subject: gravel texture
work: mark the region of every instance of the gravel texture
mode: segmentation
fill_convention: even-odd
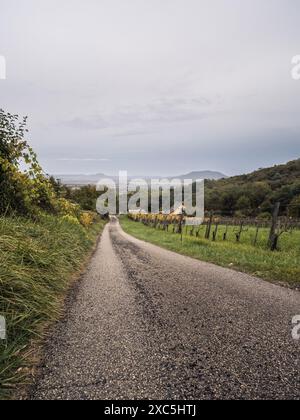
[[[243,274],[202,262],[170,252],[132,238],[122,231],[117,221],[113,220],[105,229],[97,250],[83,279],[71,294],[64,318],[57,325],[45,349],[45,356],[35,383],[30,392],[30,399],[103,399],[188,399],[300,399],[300,343],[292,339],[292,317],[300,313],[300,292],[283,288]]]

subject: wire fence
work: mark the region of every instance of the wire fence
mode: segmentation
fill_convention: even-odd
[[[211,212],[208,217],[205,217],[201,224],[191,223],[192,218],[188,218],[183,214],[178,215],[152,214],[130,214],[129,218],[137,222],[140,222],[147,226],[175,234],[180,234],[182,239],[184,235],[188,235],[192,237],[205,239],[209,241],[233,241],[237,243],[248,243],[254,246],[262,246],[271,250],[276,251],[280,250],[279,245],[279,239],[286,233],[292,234],[296,231],[300,231],[300,219],[288,217],[279,217],[279,211],[280,205],[278,202],[274,209],[273,215],[271,219],[224,217],[217,215]]]

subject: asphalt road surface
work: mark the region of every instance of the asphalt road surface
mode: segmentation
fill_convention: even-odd
[[[132,238],[122,231],[117,221],[113,221],[107,226],[94,256],[86,273],[69,298],[65,317],[57,325],[45,349],[45,357],[30,395],[30,399],[188,399],[276,399],[287,398],[300,399],[300,343],[292,339],[292,318],[300,312],[300,293],[274,285],[246,275],[178,255]]]

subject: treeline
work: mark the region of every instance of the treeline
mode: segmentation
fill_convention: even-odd
[[[82,209],[86,211],[96,211],[96,203],[98,198],[100,194],[94,185],[89,185],[71,188],[61,183],[61,181],[51,176],[50,181],[58,197],[63,198],[74,203],[79,204]]]
[[[287,163],[287,164],[259,170],[247,175],[242,175],[216,181],[206,181],[205,192],[205,206],[207,211],[212,211],[224,216],[253,217],[259,216],[269,218],[273,212],[274,206],[278,201],[281,204],[280,209],[281,215],[300,218],[300,159]]]
[[[280,216],[286,216],[294,218],[300,218],[300,159],[287,163],[287,164],[259,170],[247,175],[237,176],[216,181],[211,181],[207,180],[205,183],[205,209],[209,215],[210,211],[217,215],[233,218],[255,218],[268,219],[272,216],[275,204],[280,202]],[[99,193],[93,185],[74,188],[70,188],[51,177],[50,181],[57,195],[70,201],[79,204],[85,211],[93,211],[96,207],[96,203]],[[174,203],[174,192],[171,190],[171,208]],[[149,205],[148,212],[151,212],[151,206]],[[151,197],[149,192],[149,203],[151,202]],[[162,204],[162,197],[160,197],[160,204]]]

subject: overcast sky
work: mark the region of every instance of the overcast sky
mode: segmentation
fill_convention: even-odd
[[[300,82],[291,78],[292,57],[300,54],[300,0],[41,0],[0,0],[0,54],[7,58],[7,81],[0,80],[0,107],[11,112],[29,116],[30,141],[38,153],[41,162],[49,173],[115,173],[119,170],[129,170],[131,175],[175,175],[195,170],[218,170],[229,175],[240,173],[300,157]]]

